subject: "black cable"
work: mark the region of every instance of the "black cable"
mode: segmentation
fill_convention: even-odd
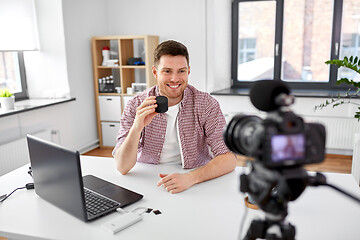
[[[21,188],[17,188],[14,190],[4,198],[0,201],[1,202],[3,202],[4,201],[16,191],[20,189],[23,189],[27,187],[19,187]]]
[[[309,177],[309,185],[312,186],[327,186],[332,188],[356,201],[356,202],[360,204],[360,199],[357,197],[339,188],[334,185],[327,183],[325,175],[319,172],[317,172],[315,176]]]
[[[338,192],[342,193],[347,196],[354,200],[358,203],[360,204],[360,199],[353,195],[339,188],[334,185],[326,183],[321,185],[326,186],[333,188],[335,190],[340,191]]]
[[[27,190],[32,189],[34,189],[34,184],[32,183],[28,183],[23,187],[17,188],[10,193],[11,194],[5,195],[5,196],[4,198],[0,200],[1,203],[4,201],[9,197],[16,191],[21,189],[25,189],[26,188]]]
[[[33,179],[32,170],[31,166],[29,166],[29,167],[28,173]]]

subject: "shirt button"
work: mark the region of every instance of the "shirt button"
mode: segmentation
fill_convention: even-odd
[[[162,139],[163,138],[166,136],[162,135]]]
[[[160,156],[160,153],[156,154],[159,156]]]

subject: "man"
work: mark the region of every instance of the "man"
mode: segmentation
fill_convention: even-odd
[[[113,152],[117,169],[122,174],[127,174],[135,165],[136,161],[155,164],[163,163],[174,164],[182,164],[182,168],[197,168],[185,174],[174,173],[170,174],[160,174],[160,180],[157,185],[162,186],[170,193],[182,192],[195,184],[209,180],[231,172],[236,167],[236,160],[235,155],[229,152],[222,138],[222,132],[226,123],[217,101],[207,93],[199,91],[187,83],[190,72],[188,49],[181,43],[170,40],[161,43],[156,49],[154,55],[154,65],[152,69],[154,75],[157,80],[157,85],[137,95],[127,104],[120,121],[120,129],[117,136],[117,143]],[[169,111],[160,114],[154,111],[157,106],[155,97],[160,95],[168,97]]]

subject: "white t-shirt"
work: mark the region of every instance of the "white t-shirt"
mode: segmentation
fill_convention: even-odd
[[[167,112],[164,114],[167,114],[167,125],[165,139],[162,151],[160,157],[160,163],[173,164],[180,164],[182,163],[181,159],[181,155],[179,141],[178,132],[177,121],[177,117],[179,110],[180,106],[180,102],[179,104],[169,107]]]

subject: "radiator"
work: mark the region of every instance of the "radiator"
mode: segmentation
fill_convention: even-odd
[[[0,145],[0,176],[22,166],[29,163],[29,157],[26,138],[25,136],[16,140]],[[52,141],[52,130],[45,129],[34,133],[30,134],[48,141]]]
[[[327,135],[326,140],[326,145],[327,149],[344,150],[344,153],[348,152],[352,154],[354,143],[354,135],[356,132],[360,132],[360,123],[355,119],[350,118],[322,117],[304,117],[307,122],[317,122],[322,124],[325,126]]]
[[[327,153],[332,153],[348,155],[352,155],[353,148],[354,144],[354,137],[355,133],[360,133],[360,123],[355,118],[337,117],[332,117],[310,116],[301,116],[304,118],[305,122],[320,123],[324,125],[326,129],[326,147]],[[238,113],[231,113],[225,114],[225,116],[227,123]],[[255,114],[262,118],[266,118],[266,114]],[[245,114],[254,115],[254,113],[242,113]]]

